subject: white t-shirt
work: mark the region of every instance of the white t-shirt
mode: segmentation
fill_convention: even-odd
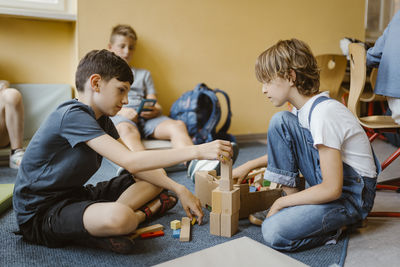
[[[293,109],[293,113],[297,114],[301,127],[308,129],[312,135],[315,149],[319,143],[328,147],[340,150],[343,162],[349,165],[362,176],[372,177],[376,177],[377,172],[370,143],[365,132],[353,114],[341,103],[333,99],[326,100],[316,105],[311,116],[311,125],[308,120],[310,110],[315,100],[320,96],[329,96],[329,92],[323,92],[315,96],[308,100],[300,110]]]

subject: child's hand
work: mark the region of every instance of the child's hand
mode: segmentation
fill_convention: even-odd
[[[215,140],[215,141],[203,144],[197,146],[199,154],[198,157],[200,159],[221,160],[219,161],[225,162],[225,160],[231,158],[233,154],[232,146],[230,142],[229,141],[221,140]]]
[[[279,198],[273,203],[273,204],[270,208],[270,209],[266,217],[268,218],[269,217],[275,214],[280,211],[283,207],[280,205],[280,201],[282,198],[283,197]]]
[[[191,193],[186,187],[182,186],[181,188],[176,191],[177,194],[181,202],[182,206],[186,213],[189,218],[192,219],[194,214],[197,218],[197,219],[199,226],[202,222],[202,219],[204,215],[202,211],[200,200]]]
[[[146,119],[151,119],[156,117],[160,114],[160,110],[156,107],[158,106],[150,106],[145,108],[150,110],[146,111],[142,111],[140,114],[140,116]]]
[[[0,91],[9,87],[9,82],[5,80],[0,80]]]
[[[137,123],[138,115],[135,109],[133,108],[126,108],[124,107],[116,114],[122,116],[136,123]]]
[[[237,184],[241,184],[244,179],[248,174],[251,170],[250,170],[244,165],[242,165],[238,167],[234,169],[233,168],[232,175],[233,179],[237,179]]]

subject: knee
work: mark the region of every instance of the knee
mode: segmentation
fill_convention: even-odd
[[[279,223],[271,222],[267,218],[263,223],[261,228],[264,241],[270,247],[277,250],[287,250],[290,246],[290,240],[287,240],[283,235],[284,231],[285,230],[280,227]]]
[[[282,111],[273,115],[273,117],[271,118],[269,126],[268,131],[273,130],[280,129],[285,125],[289,125],[293,123],[298,123],[297,117],[295,115],[288,111]]]
[[[139,221],[135,213],[129,207],[119,203],[115,202],[110,208],[108,215],[104,222],[104,227],[110,230],[115,235],[122,235],[130,233],[136,229],[139,223]]]
[[[5,102],[7,105],[16,106],[20,105],[22,102],[22,97],[21,93],[17,90],[12,88],[7,88],[3,93],[3,98]]]
[[[184,122],[180,120],[171,120],[169,124],[169,127],[172,133],[176,133],[186,131],[186,126]]]
[[[118,133],[122,136],[130,135],[134,135],[140,139],[140,133],[136,126],[133,125],[129,123],[121,123],[116,126]]]

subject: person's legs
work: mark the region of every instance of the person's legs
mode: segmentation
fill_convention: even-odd
[[[145,149],[141,141],[141,135],[137,127],[134,125],[127,122],[122,122],[118,124],[117,123],[116,128],[121,138],[128,148],[133,151],[140,151],[145,150]]]
[[[152,136],[156,139],[171,140],[172,146],[176,148],[193,145],[193,143],[187,131],[186,126],[183,121],[177,120],[168,119],[163,121],[156,127]]]
[[[400,98],[388,97],[387,96],[388,105],[392,113],[391,115],[393,119],[394,119],[397,124],[400,124]]]
[[[23,115],[24,117],[23,109],[22,96],[18,90],[10,88],[0,90],[0,147],[6,146],[10,143],[12,150],[18,149],[23,147]]]
[[[265,178],[271,181],[290,187],[297,187],[298,183],[299,172],[301,172],[310,186],[320,183],[322,177],[319,164],[319,159],[318,150],[313,147],[313,142],[312,137],[308,130],[302,129],[296,116],[289,112],[277,112],[272,118],[268,130],[267,148],[268,160],[267,169],[265,173]]]
[[[262,231],[263,237],[267,245],[274,249],[286,251],[292,251],[300,249],[306,249],[325,244],[326,242],[335,238],[338,231],[341,227],[347,224],[351,218],[344,205],[342,200],[338,200],[330,203],[317,205],[303,205],[286,208],[265,220],[262,225]]]
[[[265,241],[268,245],[276,249],[290,251],[302,248],[309,248],[314,246],[323,244],[334,237],[338,230],[344,225],[353,223],[360,219],[360,215],[352,207],[353,204],[343,197],[336,201],[319,205],[305,205],[289,207],[266,219],[263,223],[262,230]],[[321,183],[322,178],[319,160],[318,150],[314,148],[311,133],[307,130],[300,127],[297,117],[289,112],[279,112],[273,116],[269,125],[267,146],[268,158],[268,165],[265,174],[265,178],[271,181],[282,184],[289,187],[294,187],[298,186],[298,181],[299,171],[304,176],[309,186],[311,186]]]

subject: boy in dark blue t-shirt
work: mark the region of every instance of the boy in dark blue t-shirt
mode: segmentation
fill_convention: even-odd
[[[14,191],[13,204],[21,234],[25,240],[50,247],[64,246],[72,243],[111,250],[120,253],[132,253],[134,248],[134,243],[127,235],[135,231],[139,224],[154,214],[161,214],[175,205],[179,197],[188,217],[197,216],[200,224],[203,216],[199,200],[188,189],[172,180],[159,170],[153,170],[196,158],[207,159],[230,157],[232,150],[229,142],[219,140],[206,144],[170,150],[132,152],[124,145],[109,117],[115,115],[128,100],[127,95],[133,80],[132,72],[125,60],[106,50],[95,50],[90,52],[80,61],[76,74],[76,87],[79,93],[79,98],[62,103],[40,127],[28,147],[18,173]],[[129,172],[97,185],[84,185],[99,168],[103,156],[123,167]],[[177,193],[168,192],[163,188]],[[135,173],[135,178],[129,173]]]

